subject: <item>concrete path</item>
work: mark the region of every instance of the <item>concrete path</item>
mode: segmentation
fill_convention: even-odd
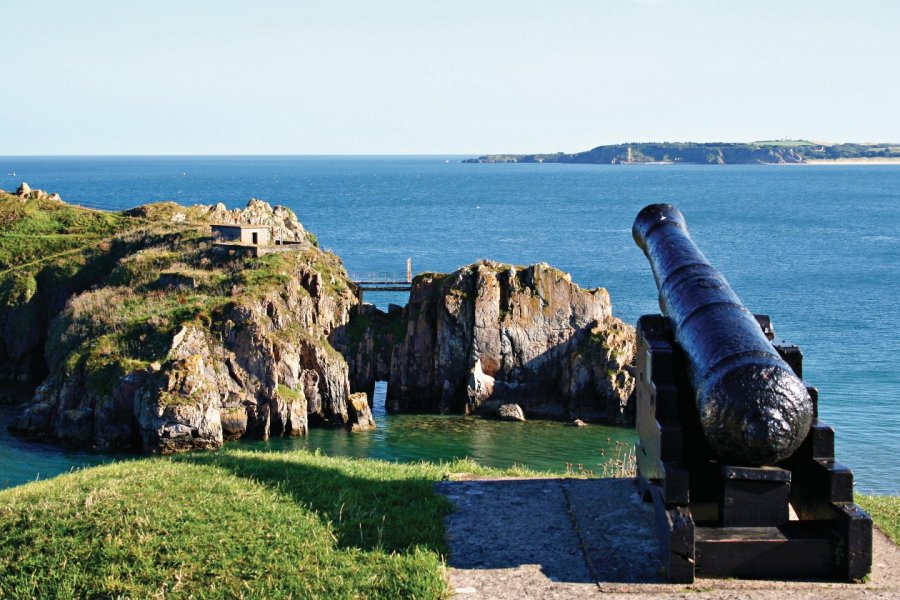
[[[848,584],[701,579],[692,585],[662,583],[656,565],[657,550],[651,505],[641,502],[633,479],[526,479],[506,478],[440,482],[436,489],[447,496],[457,509],[446,520],[449,547],[449,579],[458,599],[581,598],[650,598],[745,599],[805,598],[819,600],[869,598],[900,599],[900,550],[876,530],[872,578],[866,584]]]

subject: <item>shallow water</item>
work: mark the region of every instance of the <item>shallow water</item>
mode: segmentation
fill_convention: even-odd
[[[277,438],[266,441],[241,441],[239,445],[261,449],[281,450],[299,448],[318,450],[328,455],[376,458],[407,462],[445,460],[469,457],[487,466],[504,468],[515,465],[525,466],[536,470],[565,473],[568,465],[577,472],[579,465],[600,475],[607,457],[614,457],[618,449],[615,442],[633,444],[637,437],[631,429],[594,425],[575,427],[567,423],[535,420],[521,423],[451,415],[389,415],[384,410],[385,388],[383,382],[376,385],[374,415],[377,425],[375,431],[352,433],[345,430],[312,429],[306,438]]]
[[[9,405],[0,405],[0,489],[17,485],[31,481],[42,480],[80,468],[101,464],[128,457],[124,455],[111,455],[64,448],[56,445],[25,441],[10,434],[7,430],[7,425],[18,409]]]
[[[376,385],[374,415],[377,425],[375,431],[352,433],[344,429],[313,428],[307,437],[275,438],[266,441],[252,440],[225,443],[226,447],[273,451],[302,449],[321,452],[327,455],[372,458],[403,462],[442,461],[468,457],[488,466],[503,468],[518,465],[541,471],[565,473],[568,467],[577,472],[580,466],[601,475],[606,456],[613,457],[622,450],[621,444],[633,445],[636,438],[631,429],[591,425],[580,428],[554,421],[504,422],[480,418],[448,415],[388,415],[384,409],[385,386],[383,382]],[[62,449],[56,446],[23,441],[10,435],[4,427],[0,430],[0,488],[46,478],[75,469],[131,457],[127,455],[106,456],[102,454]],[[11,406],[0,407],[0,423],[6,423],[15,411]]]

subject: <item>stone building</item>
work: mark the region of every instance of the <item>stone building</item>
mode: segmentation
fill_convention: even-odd
[[[270,227],[263,225],[253,225],[239,224],[235,225],[225,224],[212,225],[212,234],[215,241],[219,243],[234,243],[246,245],[263,246],[267,246],[271,244],[271,238]]]

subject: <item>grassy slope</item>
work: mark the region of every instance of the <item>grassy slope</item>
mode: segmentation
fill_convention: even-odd
[[[462,473],[501,474],[469,462],[405,465],[377,461],[327,457],[300,451],[268,453],[231,449],[219,452],[182,455],[172,458],[146,458],[93,468],[0,492],[0,598],[65,597],[168,597],[431,598],[447,595],[442,558],[446,551],[442,521],[451,505],[433,491],[434,482]],[[858,500],[896,542],[900,537],[900,497],[862,497]],[[505,474],[524,475],[528,472],[509,471]]]
[[[209,329],[221,319],[221,314],[232,302],[276,292],[287,283],[298,267],[304,265],[322,272],[327,283],[335,273],[335,283],[326,285],[324,293],[342,293],[342,268],[336,256],[313,249],[291,253],[266,255],[258,259],[231,258],[210,251],[204,226],[177,232],[175,241],[163,235],[157,243],[146,241],[142,250],[120,260],[98,289],[77,297],[53,323],[49,331],[50,349],[47,354],[52,372],[61,367],[63,377],[70,376],[76,369],[85,368],[89,381],[96,378],[100,389],[103,382],[115,381],[120,375],[155,361],[164,361],[172,335],[181,324],[190,323]],[[197,283],[194,289],[162,288],[156,283],[163,272],[192,278]]]
[[[74,276],[99,254],[107,251],[99,247],[103,241],[123,228],[125,220],[118,214],[86,209],[47,199],[25,201],[5,193],[0,193],[0,307],[14,307],[28,302],[37,291],[38,286],[37,275],[42,271],[46,272],[44,285],[51,285]]]
[[[472,463],[406,465],[319,456],[305,452],[267,453],[230,450],[214,453],[183,455],[173,459],[147,458],[93,468],[0,492],[0,597],[149,597],[157,593],[172,597],[208,597],[435,598],[446,594],[442,557],[446,550],[441,520],[450,507],[446,499],[433,493],[433,483],[456,472],[490,472]]]
[[[116,232],[122,226],[123,218],[119,214],[82,208],[47,199],[23,201],[16,197],[0,193],[0,271],[23,265],[52,254],[88,247],[93,243]]]

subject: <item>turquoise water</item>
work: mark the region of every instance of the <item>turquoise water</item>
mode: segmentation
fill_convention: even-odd
[[[384,411],[385,383],[376,384],[374,416],[377,424],[375,431],[352,433],[343,429],[313,428],[306,437],[230,442],[225,446],[270,451],[303,449],[335,456],[346,456],[408,462],[471,458],[485,465],[503,468],[518,464],[537,470],[564,473],[569,469],[579,471],[579,465],[600,475],[607,457],[625,457],[617,442],[632,445],[637,439],[632,430],[591,424],[582,428],[555,421],[504,422],[480,418],[443,415],[389,415]],[[128,455],[108,455],[62,448],[52,445],[25,441],[10,435],[3,426],[0,430],[0,489],[52,476],[75,469],[133,457]],[[7,423],[15,411],[11,406],[0,406],[0,423]]]
[[[276,438],[265,441],[244,441],[235,443],[243,447],[277,450],[297,449],[319,450],[325,454],[401,461],[444,460],[467,457],[491,467],[527,466],[534,469],[563,473],[569,468],[578,471],[578,465],[600,474],[606,456],[616,456],[616,442],[635,443],[636,437],[630,429],[593,425],[577,428],[565,423],[550,421],[504,422],[476,417],[464,417],[448,415],[388,415],[384,410],[385,387],[383,382],[376,386],[374,416],[378,425],[375,431],[354,433],[343,430],[312,429],[306,438]]]
[[[0,405],[0,489],[36,480],[42,480],[76,469],[105,463],[115,459],[127,458],[121,455],[111,456],[102,454],[69,449],[53,445],[26,441],[11,435],[7,430],[6,425],[15,413],[14,406]]]
[[[845,166],[811,167],[727,166],[474,165],[458,163],[458,157],[256,157],[0,158],[0,188],[14,189],[20,181],[61,194],[65,200],[102,208],[122,208],[161,199],[242,206],[251,195],[290,206],[324,246],[340,254],[349,271],[404,271],[406,257],[412,257],[414,271],[448,271],[483,257],[520,264],[544,261],[571,273],[578,284],[609,288],[616,315],[633,323],[640,314],[658,311],[657,294],[648,264],[630,237],[630,225],[639,209],[650,202],[674,202],[686,216],[694,238],[751,310],[771,315],[778,334],[800,345],[805,354],[805,378],[819,388],[821,417],[837,429],[837,458],[853,468],[859,489],[886,493],[900,492],[900,462],[894,456],[900,440],[900,387],[897,294],[900,289],[900,166]],[[315,432],[314,436],[333,436],[332,450],[407,459],[391,436],[428,422],[419,453],[439,455],[440,438],[455,435],[441,418],[386,416],[387,424],[371,443],[336,432]],[[515,454],[514,441],[485,444],[482,461]],[[564,447],[557,458],[550,447],[536,453],[554,463],[569,462]],[[403,296],[367,295],[367,301],[404,303]],[[575,429],[560,430],[546,437],[571,438]],[[598,430],[592,447],[606,440],[607,434]],[[482,438],[475,425],[466,436]],[[0,439],[0,462],[8,453]],[[2,177],[15,169],[17,179]]]

